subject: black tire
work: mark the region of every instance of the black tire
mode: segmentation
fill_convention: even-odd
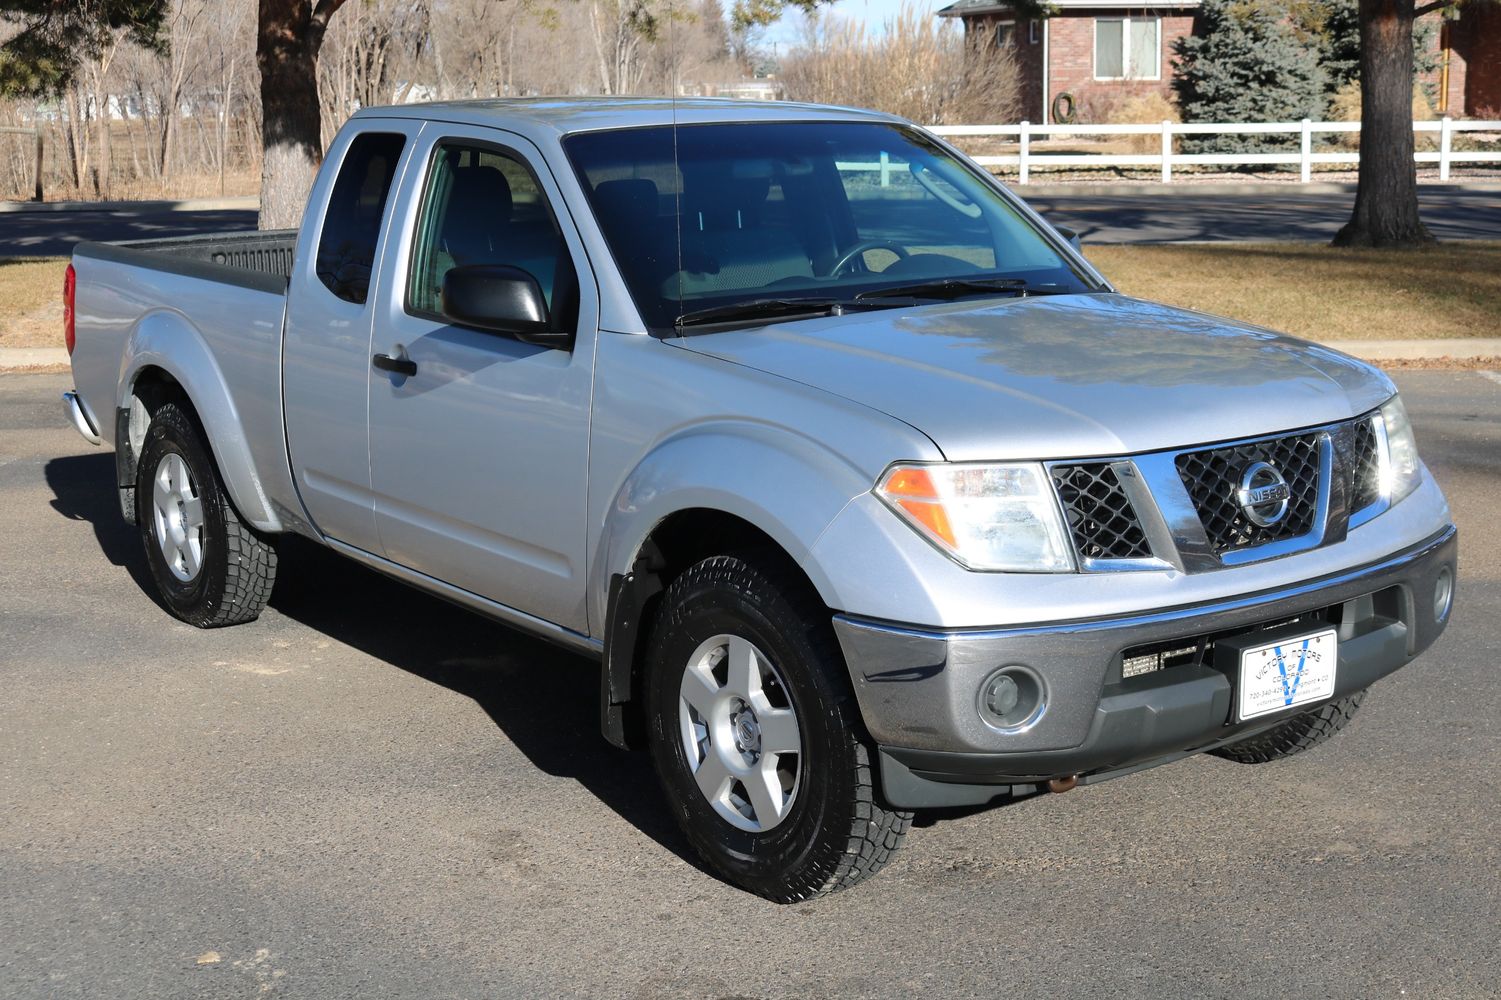
[[[1353,718],[1366,692],[1362,690],[1346,698],[1338,699],[1294,716],[1247,740],[1211,751],[1213,755],[1242,764],[1260,764],[1292,756],[1322,744],[1344,728]]]
[[[194,416],[180,404],[167,402],[154,413],[142,446],[135,491],[136,518],[152,576],[165,606],[176,617],[199,628],[212,628],[250,622],[259,616],[271,594],[277,563],[276,552],[269,540],[242,522],[227,496],[207,443]],[[158,527],[154,509],[153,482],[161,463],[172,454],[183,459],[202,506],[202,565],[189,580],[180,579],[172,570],[158,540]]]
[[[827,610],[794,571],[780,567],[777,560],[752,556],[711,557],[682,572],[666,590],[655,622],[646,659],[646,693],[650,747],[659,776],[678,823],[711,870],[733,884],[777,902],[792,903],[853,886],[879,871],[899,848],[909,828],[913,814],[884,808],[876,799],[870,749],[861,736],[864,728]],[[790,704],[800,730],[800,775],[783,820],[758,833],[738,828],[716,812],[695,781],[679,723],[680,687],[692,654],[706,641],[721,634],[746,638],[763,653],[785,685],[783,696]]]

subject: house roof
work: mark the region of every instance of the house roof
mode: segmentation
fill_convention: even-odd
[[[1127,8],[1145,10],[1191,9],[1200,7],[1200,0],[1163,0],[1156,2],[1149,0],[1051,0],[1050,6],[1062,11],[1086,9],[1112,9]],[[1016,14],[1016,5],[1005,0],[956,0],[958,1],[937,11],[937,17],[963,17],[990,14]]]

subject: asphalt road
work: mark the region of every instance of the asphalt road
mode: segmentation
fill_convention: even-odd
[[[1496,833],[1501,791],[1501,536],[1493,525],[1501,471],[1501,384],[1474,373],[1414,373],[1401,377],[1425,455],[1451,497],[1465,546],[1460,601],[1451,630],[1425,658],[1376,686],[1352,727],[1313,754],[1256,768],[1200,757],[1132,777],[924,826],[885,873],[858,889],[798,907],[777,907],[724,885],[697,868],[667,816],[645,759],[609,749],[597,735],[595,666],[392,583],[304,544],[287,551],[271,609],[252,625],[205,633],[173,622],[146,594],[139,542],[117,516],[108,453],[85,445],[62,419],[59,376],[0,377],[0,882],[0,997],[41,997],[961,997],[1496,997],[1501,979],[1501,850]]]
[[[1149,243],[1183,241],[1329,241],[1349,219],[1354,204],[1354,193],[1307,194],[1290,185],[1275,187],[1264,194],[1236,195],[1197,192],[1186,184],[1183,190],[1144,189],[1140,194],[1107,197],[1088,195],[1030,196],[1024,186],[1012,187],[1052,223],[1075,229],[1085,243]],[[1428,228],[1439,240],[1501,239],[1501,190],[1442,189],[1419,187],[1420,212]]]
[[[1148,243],[1191,240],[1228,241],[1326,241],[1348,220],[1353,203],[1353,193],[1307,194],[1285,185],[1263,195],[1230,195],[1144,187],[1141,193],[1107,197],[1084,194],[1030,196],[1025,186],[1013,188],[1055,224],[1076,229],[1086,243]],[[0,214],[0,257],[66,255],[76,241],[144,239],[256,228],[256,212],[241,210],[210,211],[86,212],[20,212]],[[1501,239],[1501,190],[1464,190],[1421,187],[1420,200],[1423,216],[1432,233],[1440,239]]]
[[[39,256],[65,256],[80,241],[117,241],[173,237],[256,229],[257,211],[233,209],[201,211],[176,211],[157,209],[133,211],[110,210],[56,211],[20,211],[0,213],[0,257]]]

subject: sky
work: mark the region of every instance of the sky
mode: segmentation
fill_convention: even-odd
[[[915,9],[932,11],[948,4],[951,0],[861,0],[836,0],[828,9],[838,16],[866,21],[874,30],[879,31],[880,25],[899,12],[904,3],[911,4]],[[800,11],[790,11],[766,32],[764,42],[767,46],[776,45],[780,50],[797,42],[801,35],[803,16]]]

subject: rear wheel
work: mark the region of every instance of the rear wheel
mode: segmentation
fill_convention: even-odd
[[[827,611],[801,580],[769,559],[720,555],[693,565],[669,585],[656,621],[647,658],[647,698],[651,751],[672,809],[693,846],[716,873],[732,883],[778,902],[795,902],[854,885],[878,871],[899,847],[911,823],[911,813],[886,809],[876,800],[869,748],[860,735],[863,728]]]
[[[1338,699],[1294,716],[1247,740],[1211,751],[1213,755],[1239,763],[1253,764],[1264,763],[1294,755],[1322,744],[1345,727],[1353,718],[1366,692],[1362,690],[1346,698]]]
[[[154,414],[141,450],[135,491],[137,522],[156,587],[169,611],[200,629],[254,621],[268,600],[275,577],[276,553],[269,540],[242,522],[225,493],[215,463],[194,417],[178,403],[164,403]]]

